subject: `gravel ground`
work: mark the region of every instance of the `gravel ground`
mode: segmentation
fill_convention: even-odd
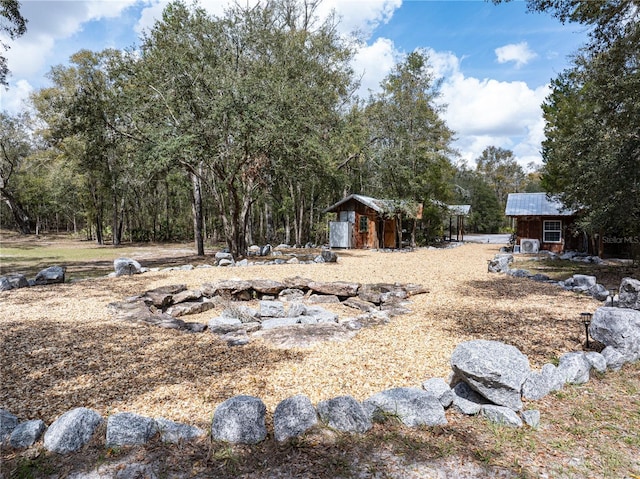
[[[49,424],[61,413],[78,406],[92,407],[105,416],[116,412],[129,411],[208,427],[216,405],[238,393],[261,397],[271,413],[279,401],[294,394],[305,393],[314,403],[348,393],[361,400],[389,387],[418,386],[428,377],[446,377],[450,374],[449,358],[456,345],[465,340],[479,338],[503,340],[522,349],[535,368],[566,351],[581,348],[583,329],[577,318],[582,311],[594,311],[598,302],[536,282],[487,273],[487,261],[498,251],[497,245],[467,244],[458,248],[397,253],[343,251],[337,264],[260,266],[228,269],[216,268],[169,272],[154,272],[132,277],[92,279],[72,284],[37,287],[0,293],[0,405],[23,419],[42,419]],[[394,282],[424,284],[431,292],[413,297],[412,313],[394,318],[389,324],[365,329],[349,342],[324,342],[305,349],[279,349],[259,339],[244,347],[231,348],[209,333],[191,334],[116,321],[107,309],[107,304],[162,285],[184,283],[194,289],[206,282],[231,278],[260,278],[277,280],[298,275],[319,281]],[[190,318],[204,322],[218,313],[210,311]]]

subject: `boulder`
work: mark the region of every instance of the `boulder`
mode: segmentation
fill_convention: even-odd
[[[507,407],[494,405],[483,405],[481,411],[481,415],[490,421],[497,424],[513,427],[522,427],[522,420],[513,410]]]
[[[260,398],[244,395],[239,395],[225,401],[216,408],[212,422],[211,433],[213,440],[222,441],[233,443],[254,444],[261,442],[266,438],[267,432],[265,423],[266,407]]]
[[[253,322],[260,318],[260,314],[259,310],[247,306],[241,305],[232,304],[222,311],[221,316],[225,318],[230,318],[239,319],[242,323]]]
[[[338,257],[336,253],[332,251],[327,249],[323,249],[320,255],[325,263],[336,263],[338,259]]]
[[[250,290],[252,289],[250,281],[238,280],[223,280],[216,283],[207,283],[202,286],[203,295],[208,297],[219,296],[230,298],[241,299],[245,297],[250,300],[251,298]]]
[[[177,443],[194,439],[204,436],[206,432],[199,428],[190,425],[179,423],[160,417],[155,419],[160,435],[162,441],[168,443]]]
[[[532,274],[529,270],[523,269],[511,269],[506,271],[506,274],[513,277],[520,278],[528,278],[532,276]]]
[[[309,289],[309,285],[313,282],[311,279],[305,278],[298,276],[290,277],[286,278],[282,281],[286,288],[292,289],[296,289],[305,291]]]
[[[431,394],[435,396],[445,408],[450,406],[452,403],[454,398],[454,394],[450,387],[443,378],[432,378],[423,382],[422,386],[424,390]]]
[[[215,258],[218,263],[222,260],[227,260],[231,262],[232,263],[234,262],[234,258],[232,254],[228,252],[224,252],[220,251],[222,252],[216,252],[215,254]]]
[[[273,418],[274,424],[274,433],[276,441],[282,442],[294,437],[298,437],[310,429],[318,424],[318,418],[316,410],[307,396],[301,395],[296,395],[280,402],[275,409]]]
[[[640,281],[632,278],[623,278],[620,285],[618,304],[620,308],[631,308],[636,310],[640,310]]]
[[[127,412],[113,414],[108,418],[107,423],[106,442],[107,446],[129,446],[147,444],[158,431],[158,427],[154,419]]]
[[[8,283],[10,287],[5,289],[17,289],[22,288],[29,287],[29,282],[25,276],[19,273],[9,273],[4,278]],[[0,291],[5,290],[0,285]]]
[[[0,445],[9,437],[13,430],[17,427],[19,422],[18,417],[12,414],[8,411],[4,409],[0,409]]]
[[[2,276],[4,277],[0,277],[0,292],[3,291],[7,291],[13,289],[13,287],[9,280],[8,281],[7,277]]]
[[[533,429],[538,429],[540,421],[540,410],[526,410],[528,411],[523,411],[521,415],[523,422]]]
[[[483,405],[489,402],[475,391],[470,388],[468,384],[461,382],[454,386],[452,390],[453,394],[453,406],[462,413],[466,415],[477,415],[481,410]]]
[[[324,258],[320,255],[319,255],[315,257],[313,261],[315,263],[322,264],[320,263],[325,263],[325,262]]]
[[[249,343],[250,339],[246,330],[241,328],[240,330],[234,331],[221,335],[220,338],[221,340],[226,342],[228,346],[232,347],[239,346],[243,346]]]
[[[37,273],[35,280],[35,285],[44,285],[60,283],[64,283],[65,277],[66,267],[62,266],[52,266],[47,268],[46,268]]]
[[[609,291],[601,284],[596,284],[588,289],[588,293],[595,299],[599,301],[606,301],[609,296]]]
[[[319,294],[313,294],[308,297],[307,302],[313,304],[339,304],[340,300],[337,296],[333,295]]]
[[[300,260],[296,257],[294,257],[286,261],[286,264],[299,264],[300,262]]]
[[[541,273],[537,273],[529,277],[529,279],[530,279],[537,282],[545,282],[550,281],[550,277],[547,275]]]
[[[220,267],[230,267],[235,265],[235,263],[233,260],[225,259],[220,259],[217,264],[219,268]]]
[[[392,388],[376,394],[365,401],[364,406],[369,410],[373,410],[374,418],[378,411],[397,416],[400,421],[407,426],[411,427],[415,427],[423,425],[430,426],[442,425],[447,424],[444,408],[436,396],[424,390],[416,388]],[[373,408],[368,406],[373,404]]]
[[[624,356],[626,362],[631,362],[640,358],[640,311],[633,309],[610,307],[601,307],[596,310],[594,314],[589,328],[589,332],[592,338],[602,343],[606,346],[614,347],[618,352]]]
[[[265,318],[282,318],[286,317],[284,305],[281,301],[269,301],[263,300],[259,302],[260,313],[260,317]]]
[[[308,306],[306,310],[305,316],[313,317],[319,323],[332,323],[338,321],[338,315],[321,307],[317,306]]]
[[[208,329],[211,333],[218,334],[224,334],[242,329],[243,325],[242,321],[237,318],[231,318],[223,316],[219,316],[211,319],[208,323]]]
[[[342,396],[318,403],[317,408],[318,413],[322,421],[332,428],[342,432],[363,433],[367,432],[372,426],[371,422],[362,405],[351,396]]]
[[[483,340],[473,340],[462,343],[456,347],[451,358],[451,364],[454,372],[473,389],[491,402],[517,410],[522,409],[521,392],[522,385],[530,373],[529,360],[514,346],[495,341]]]
[[[166,313],[172,316],[176,317],[194,314],[198,314],[212,309],[216,307],[217,302],[209,300],[210,299],[206,298],[200,301],[188,301],[173,305],[167,309]]]
[[[260,279],[250,280],[251,287],[257,292],[263,294],[273,295],[277,295],[286,288],[283,283],[277,281]]]
[[[564,377],[567,384],[583,384],[589,381],[589,373],[591,366],[589,362],[585,359],[584,353],[580,352],[570,352],[572,353],[567,353],[560,357],[558,368],[558,373]]]
[[[267,256],[271,255],[272,251],[272,246],[269,244],[265,244],[260,250],[260,256]]]
[[[605,360],[607,364],[607,368],[616,371],[620,370],[627,361],[624,355],[619,352],[618,350],[611,346],[606,346],[601,353]]]
[[[201,291],[197,290],[185,290],[180,292],[173,295],[173,304],[177,304],[185,302],[200,302],[203,296]]]
[[[565,376],[561,373],[555,365],[549,363],[545,364],[541,370],[541,374],[547,381],[550,392],[557,391],[561,390],[564,386],[566,380]]]
[[[527,377],[522,387],[522,397],[527,400],[537,400],[541,399],[549,394],[551,390],[551,387],[549,377],[537,372],[532,371]]]
[[[367,301],[354,297],[352,298],[348,298],[341,303],[351,308],[358,309],[361,311],[368,312],[372,310],[377,309],[376,305]]]
[[[279,293],[279,299],[283,301],[293,301],[303,299],[305,294],[301,289],[290,288],[286,288]]]
[[[302,316],[307,314],[307,308],[302,302],[296,301],[290,304],[288,309],[287,312],[287,317],[297,317]]]
[[[47,450],[61,454],[72,452],[79,449],[89,442],[95,430],[103,421],[102,417],[95,411],[87,408],[80,407],[69,411],[63,414],[50,425],[44,435],[44,446]]]
[[[587,352],[584,356],[587,361],[591,366],[595,370],[600,373],[605,373],[607,368],[607,362],[603,355],[597,352]]]
[[[142,272],[142,266],[136,261],[132,259],[122,257],[124,258],[118,258],[114,260],[114,268],[116,276],[130,275],[134,274],[138,274]]]
[[[163,309],[173,303],[173,296],[185,291],[187,290],[186,285],[182,284],[178,284],[174,285],[169,285],[153,289],[145,292],[142,298],[146,303],[154,306]]]
[[[10,445],[15,448],[26,448],[32,446],[40,437],[47,427],[42,420],[31,420],[20,423],[12,432],[10,438]]]
[[[262,322],[262,329],[266,330],[276,328],[290,326],[298,324],[299,318],[284,317],[282,318],[276,318],[264,319]]]
[[[514,260],[513,255],[509,254],[496,254],[493,260],[488,261],[488,272],[498,273],[505,272],[509,270],[509,266]]]
[[[342,297],[347,297],[356,296],[360,285],[357,283],[337,281],[339,282],[312,282],[308,285],[310,289],[317,293]]]
[[[597,280],[595,276],[584,275],[580,274],[574,274],[573,277],[573,290],[580,290],[587,291],[591,288],[596,286]]]
[[[396,288],[391,291],[381,293],[380,299],[381,303],[386,304],[394,304],[402,301],[408,297],[408,295],[406,291],[400,288]]]

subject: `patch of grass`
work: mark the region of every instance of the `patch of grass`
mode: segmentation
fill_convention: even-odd
[[[47,476],[56,472],[56,470],[43,454],[40,454],[33,458],[25,457],[19,458],[14,469],[11,470],[9,477],[12,479],[29,479]]]

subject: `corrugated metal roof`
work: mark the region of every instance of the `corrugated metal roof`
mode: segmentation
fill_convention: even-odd
[[[471,205],[448,205],[448,208],[451,214],[456,215],[460,215],[464,216],[468,215],[470,211]]]
[[[395,200],[379,199],[357,194],[351,194],[330,207],[325,209],[323,213],[334,212],[342,205],[353,199],[372,209],[381,215],[392,214],[398,212],[402,212],[410,216],[418,218],[422,215],[422,205],[406,200]]]
[[[512,193],[508,195],[505,211],[505,216],[570,216],[576,213],[572,210],[564,209],[562,204],[558,201],[552,198],[548,197],[546,193]]]

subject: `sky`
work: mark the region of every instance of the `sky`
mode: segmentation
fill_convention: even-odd
[[[456,132],[455,148],[460,152],[458,160],[474,168],[475,160],[488,145],[512,150],[519,163],[525,168],[531,163],[541,164],[540,148],[544,135],[541,105],[548,94],[550,81],[571,64],[570,56],[586,41],[587,31],[578,24],[562,24],[548,14],[529,13],[524,1],[513,1],[496,5],[482,0],[323,0],[318,12],[322,17],[334,9],[340,19],[340,30],[345,36],[357,30],[364,41],[354,59],[354,70],[362,77],[359,95],[365,98],[378,90],[380,82],[404,56],[417,49],[427,53],[435,75],[442,80],[440,102],[444,108],[442,114],[449,127]],[[5,53],[11,72],[8,91],[0,88],[0,109],[14,114],[24,108],[24,101],[31,92],[49,85],[47,74],[53,66],[67,63],[69,56],[82,49],[128,48],[137,46],[141,34],[161,16],[167,0],[21,0],[21,13],[28,21],[26,34],[14,41],[4,40],[12,47]],[[229,0],[199,0],[212,15],[221,15]]]

